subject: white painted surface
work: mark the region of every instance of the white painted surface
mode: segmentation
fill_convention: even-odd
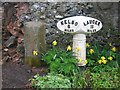
[[[70,17],[60,20],[57,24],[58,29],[59,29],[64,32],[69,33],[94,33],[98,31],[102,28],[102,24],[101,21],[98,20],[94,18],[83,16],[72,16],[74,17]]]
[[[80,60],[78,59],[82,59],[82,62],[78,63],[78,66],[82,66],[86,65],[84,61],[86,60],[86,35],[84,34],[75,34],[73,37],[73,50],[74,54],[76,57],[76,59]],[[78,51],[77,49],[79,46],[80,50]]]

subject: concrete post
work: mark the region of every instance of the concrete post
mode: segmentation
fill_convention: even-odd
[[[33,66],[38,67],[40,66],[40,56],[41,58],[40,54],[42,54],[46,49],[45,35],[45,31],[44,24],[43,22],[34,22],[36,21],[32,22],[33,21],[29,22],[26,22],[25,25],[25,33],[24,37],[25,51],[25,63],[29,65],[29,66]]]

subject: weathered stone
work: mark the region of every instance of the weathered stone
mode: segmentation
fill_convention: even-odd
[[[9,56],[7,56],[3,58],[3,62],[8,62],[10,59],[11,61],[11,57]]]
[[[45,19],[47,17],[45,15],[41,15],[40,18],[41,19]]]
[[[33,66],[37,67],[40,66],[40,57],[42,53],[46,51],[46,47],[45,34],[45,29],[44,24],[41,20],[41,22],[37,22],[33,21],[35,22],[29,22],[25,23],[25,33],[24,37],[25,51],[25,63],[29,65],[29,66]]]
[[[26,22],[30,20],[32,18],[28,15],[23,15],[25,14],[21,15],[20,20],[22,22]]]
[[[16,38],[15,36],[11,36],[5,43],[6,48],[7,47],[11,47],[10,46],[14,45]]]
[[[40,9],[41,13],[44,13],[46,9],[45,7],[41,7]]]
[[[18,43],[17,49],[20,54],[24,55],[25,51],[23,43],[19,44]]]
[[[59,19],[64,17],[60,15],[56,15],[55,18]]]
[[[8,48],[5,48],[4,51],[7,52],[8,50]]]
[[[106,2],[102,3],[104,2],[99,2],[98,5],[100,8],[104,10],[105,9],[110,9],[112,7],[113,3],[109,2]]]
[[[94,8],[93,5],[90,4],[86,6],[89,8]]]

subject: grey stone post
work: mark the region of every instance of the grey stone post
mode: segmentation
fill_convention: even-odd
[[[25,63],[29,65],[29,66],[33,66],[37,67],[40,66],[40,61],[41,57],[40,59],[42,53],[45,51],[46,51],[46,45],[45,36],[45,32],[44,23],[40,21],[39,22],[35,21],[30,21],[32,22],[26,22],[25,25],[25,33],[24,37],[25,51]]]

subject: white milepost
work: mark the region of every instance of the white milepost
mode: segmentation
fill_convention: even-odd
[[[84,62],[86,59],[86,35],[84,34],[76,34],[74,35],[73,36],[73,48],[74,56],[76,56],[76,59],[80,60],[80,59],[83,61],[79,62],[78,61],[78,66],[83,66],[87,64]],[[80,48],[80,50],[77,50],[77,48]]]
[[[57,24],[58,29],[59,29],[64,32],[68,33],[72,33],[74,34],[73,37],[73,49],[74,55],[75,55],[77,59],[81,59],[82,61],[78,63],[78,66],[84,66],[87,64],[85,63],[86,57],[86,34],[89,33],[94,33],[98,31],[102,28],[102,24],[101,21],[98,20],[94,18],[83,16],[72,16],[74,17],[70,17],[60,20]],[[77,48],[80,48],[80,50],[77,50]]]

